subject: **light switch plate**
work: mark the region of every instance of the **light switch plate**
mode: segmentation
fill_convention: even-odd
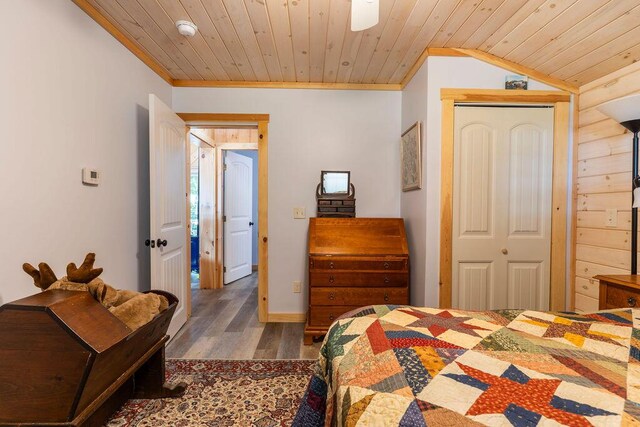
[[[301,291],[301,281],[293,281],[293,292],[296,293],[300,293]]]
[[[304,219],[305,217],[305,208],[303,207],[295,207],[297,208],[293,208],[293,218],[296,219]]]
[[[616,227],[617,225],[617,217],[618,217],[617,213],[617,209],[613,208],[609,209],[606,209],[606,213],[605,224],[608,227]]]

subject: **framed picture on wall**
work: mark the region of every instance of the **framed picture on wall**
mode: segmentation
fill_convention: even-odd
[[[505,89],[516,90],[528,90],[528,77],[523,75],[507,75],[505,78]]]
[[[401,135],[401,175],[402,191],[408,191],[422,189],[421,143],[421,123],[417,122],[413,125]]]

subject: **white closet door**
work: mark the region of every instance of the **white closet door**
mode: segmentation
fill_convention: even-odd
[[[476,310],[514,308],[546,310],[549,306],[549,299],[553,132],[553,108],[455,107],[454,164],[453,265],[453,307]]]

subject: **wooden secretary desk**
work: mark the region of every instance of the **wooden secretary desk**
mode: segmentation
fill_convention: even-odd
[[[310,345],[314,338],[326,334],[331,323],[344,313],[362,306],[378,304],[409,304],[409,255],[403,219],[399,218],[310,218],[309,231],[309,305],[303,343]]]

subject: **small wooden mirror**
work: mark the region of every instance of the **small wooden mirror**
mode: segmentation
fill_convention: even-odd
[[[346,195],[349,193],[350,183],[350,171],[321,171],[321,195]]]

